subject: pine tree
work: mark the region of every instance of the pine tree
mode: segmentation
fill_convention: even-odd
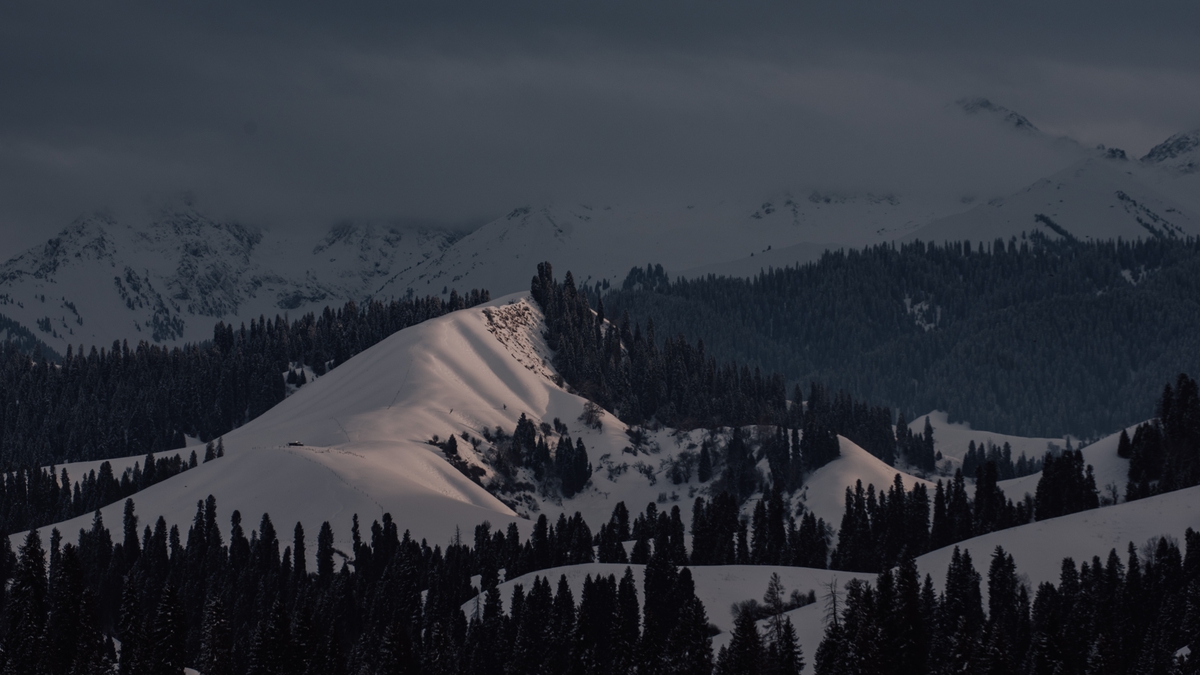
[[[708,619],[703,605],[695,595],[694,584],[690,570],[685,568],[680,571],[675,593],[678,610],[678,616],[668,639],[664,661],[667,673],[682,675],[708,675],[713,669],[713,658],[711,640],[708,634]]]
[[[333,552],[333,536],[332,529],[328,521],[324,521],[319,531],[316,557],[317,563],[317,576],[319,584],[323,587],[327,587],[332,582],[334,573]]]
[[[149,670],[154,675],[180,675],[185,665],[185,644],[187,627],[183,609],[177,592],[173,584],[167,583],[163,588],[150,630],[150,641],[147,655]]]
[[[37,530],[31,530],[26,536],[18,555],[18,560],[8,592],[8,605],[6,612],[5,651],[5,673],[36,673],[45,647],[45,629],[47,618],[47,603],[46,556]]]
[[[297,583],[304,583],[307,579],[307,556],[305,544],[305,537],[303,527],[301,523],[297,521],[294,531],[292,552],[293,550],[293,574]]]
[[[756,675],[763,671],[764,652],[761,638],[752,613],[748,611],[741,611],[736,618],[734,630],[727,650],[723,648],[718,660],[716,672],[722,675]]]
[[[267,614],[258,622],[249,656],[248,675],[280,675],[291,672],[290,665],[293,654],[290,648],[289,621],[282,604],[277,598]]]
[[[224,604],[220,597],[214,594],[207,601],[204,613],[199,660],[199,670],[206,675],[232,675],[233,671],[231,648],[232,638]]]
[[[711,454],[709,451],[708,443],[706,441],[701,447],[699,457],[697,473],[699,482],[706,483],[712,478],[712,465]]]
[[[80,605],[84,589],[83,573],[75,545],[67,544],[60,553],[58,562],[51,567],[48,595],[48,617],[46,631],[48,669],[52,672],[68,672],[76,659],[76,651],[84,630]]]
[[[613,631],[613,672],[631,672],[634,668],[634,656],[641,637],[640,618],[641,614],[635,580],[631,568],[626,567],[617,591],[617,608]]]

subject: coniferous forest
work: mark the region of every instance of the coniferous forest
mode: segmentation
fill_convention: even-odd
[[[1025,587],[1017,561],[997,547],[987,568],[988,601],[981,600],[982,577],[969,555],[956,549],[940,593],[927,573],[922,580],[908,552],[870,583],[859,580],[821,590],[827,611],[826,635],[814,655],[804,655],[785,611],[817,600],[815,589],[786,598],[776,577],[765,590],[764,602],[738,605],[730,643],[713,655],[708,609],[697,599],[690,564],[818,564],[824,554],[791,523],[779,535],[775,515],[756,515],[749,537],[722,524],[720,499],[692,526],[697,548],[687,552],[678,510],[657,514],[652,503],[631,525],[622,503],[600,531],[637,537],[631,564],[645,565],[640,585],[630,566],[619,573],[588,575],[578,599],[563,575],[536,575],[542,569],[595,561],[592,531],[579,515],[550,524],[543,515],[523,543],[515,526],[493,532],[485,522],[475,529],[473,541],[432,547],[402,534],[389,514],[364,533],[354,517],[352,552],[336,551],[329,522],[321,526],[315,545],[315,569],[308,569],[310,543],[301,525],[281,534],[266,513],[248,537],[240,513],[233,512],[226,531],[212,497],[200,503],[186,535],[160,518],[142,528],[132,500],[126,502],[122,534],[115,537],[99,517],[70,544],[54,529],[47,544],[34,529],[14,554],[6,538],[0,544],[0,575],[4,576],[2,668],[11,673],[180,673],[186,665],[209,675],[280,673],[672,673],[705,674],[800,673],[810,657],[818,674],[883,672],[1150,673],[1195,672],[1183,649],[1200,647],[1200,534],[1188,529],[1183,548],[1163,537],[1150,547],[1077,563],[1065,558],[1059,583]],[[500,573],[507,578],[536,573],[527,583],[499,589]],[[780,513],[768,496],[757,510]],[[624,548],[610,560],[600,561],[626,563]]]
[[[47,465],[69,461],[97,460],[161,452],[184,447],[186,435],[208,442],[254,418],[285,398],[289,376],[294,383],[298,370],[307,366],[318,376],[397,331],[430,318],[489,300],[487,291],[474,291],[462,297],[453,292],[447,300],[431,297],[345,305],[341,310],[326,308],[320,316],[309,314],[295,320],[262,318],[237,328],[218,322],[210,342],[171,349],[141,343],[131,348],[127,343],[114,343],[110,349],[69,350],[59,363],[31,357],[15,343],[0,343],[0,469]]]
[[[780,374],[789,382],[819,382],[858,398],[892,406],[909,417],[940,409],[979,428],[1025,436],[1090,438],[1143,421],[1156,413],[1146,405],[1157,397],[1163,383],[1181,372],[1200,372],[1200,241],[1151,238],[1130,242],[1053,240],[1037,235],[1021,240],[935,245],[918,242],[825,253],[819,261],[796,267],[766,270],[751,279],[716,277],[671,280],[660,266],[633,269],[620,287],[582,289],[612,318],[626,315],[647,325],[652,316],[657,339],[683,335],[717,358]]]

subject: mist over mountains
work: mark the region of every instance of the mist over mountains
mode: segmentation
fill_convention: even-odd
[[[989,192],[947,192],[942,185],[909,185],[907,190],[881,191],[833,187],[770,191],[755,199],[706,196],[687,202],[550,202],[522,205],[470,231],[384,220],[342,220],[324,232],[260,226],[239,219],[213,216],[193,197],[178,198],[150,211],[100,212],[79,217],[47,242],[10,257],[0,268],[0,313],[13,325],[6,337],[24,329],[61,354],[68,345],[108,344],[120,340],[175,344],[207,339],[216,320],[237,324],[259,316],[320,311],[325,305],[484,288],[499,294],[525,288],[531,261],[548,259],[573,270],[581,281],[616,283],[635,265],[662,264],[670,274],[751,276],[766,268],[809,262],[829,248],[858,247],[889,241],[1005,240],[1035,232],[1081,240],[1152,237],[1180,238],[1200,234],[1196,170],[1200,132],[1177,133],[1136,161],[1114,148],[1085,149],[1071,139],[1046,134],[1023,115],[982,97],[967,97],[948,107],[985,138],[998,133],[1021,159],[1031,182],[1014,192],[1002,192],[1011,175]]]

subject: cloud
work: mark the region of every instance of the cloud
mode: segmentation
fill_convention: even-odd
[[[907,191],[1004,192],[1065,162],[1064,152],[947,107],[962,95],[983,94],[1025,114],[1043,129],[1140,153],[1174,131],[1199,124],[1200,52],[1190,31],[1200,10],[1182,2],[1130,8],[1123,3],[914,3],[666,2],[363,3],[347,9],[318,3],[165,4],[15,3],[0,9],[0,78],[7,92],[0,106],[0,253],[47,236],[82,211],[103,207],[135,211],[160,196],[190,189],[217,212],[279,227],[323,227],[342,217],[415,219],[443,223],[475,223],[525,202],[560,199],[629,201],[683,199],[695,194],[740,196],[808,186]]]

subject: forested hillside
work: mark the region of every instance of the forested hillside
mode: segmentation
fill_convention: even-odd
[[[211,440],[257,416],[285,398],[289,370],[307,366],[318,376],[401,329],[442,314],[489,300],[488,291],[474,291],[464,297],[452,293],[449,300],[432,297],[346,305],[338,311],[327,307],[320,316],[309,314],[292,321],[279,317],[259,320],[238,328],[218,322],[211,342],[171,349],[147,344],[114,343],[111,349],[69,350],[61,362],[34,359],[11,343],[0,344],[0,469],[137,455],[185,447],[185,435]]]
[[[702,344],[707,354],[781,374],[791,383],[821,382],[859,398],[897,407],[909,418],[938,408],[974,426],[1016,435],[1092,437],[1149,418],[1162,383],[1179,373],[1200,371],[1200,241],[1160,239],[1129,242],[1082,243],[1034,236],[1029,239],[940,246],[918,243],[827,253],[815,264],[766,271],[751,279],[715,277],[670,280],[661,267],[634,268],[619,289],[585,288],[592,302],[610,317],[629,317],[650,327],[661,340],[683,335]]]

